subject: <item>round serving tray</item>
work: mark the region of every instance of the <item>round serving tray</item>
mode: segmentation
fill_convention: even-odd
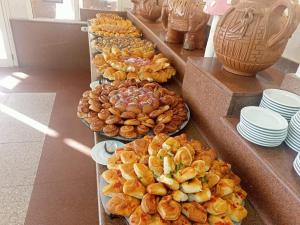
[[[105,137],[109,139],[113,139],[128,142],[133,141],[137,139],[144,137],[142,136],[138,136],[135,138],[127,138],[117,135],[119,136],[110,137],[104,134],[105,133],[101,131],[99,132],[95,132],[98,133],[100,135]],[[176,134],[185,128],[189,121],[191,117],[190,112],[190,110],[186,103],[185,106],[187,110],[187,120],[185,120],[177,130],[173,132],[167,134],[171,136]],[[79,119],[86,125],[89,129],[89,124],[83,119]],[[154,135],[153,130],[149,131],[147,135]]]

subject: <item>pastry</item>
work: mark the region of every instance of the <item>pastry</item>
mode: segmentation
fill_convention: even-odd
[[[207,213],[204,207],[200,204],[196,202],[191,202],[189,203],[183,203],[182,206],[182,213],[190,220],[194,222],[203,223],[205,223],[207,220]]]
[[[123,193],[117,193],[119,194],[115,194],[107,203],[107,210],[111,213],[115,215],[126,216],[130,216],[136,208],[140,205],[140,201],[139,200],[135,198],[130,196]]]
[[[134,167],[135,174],[136,174],[138,178],[142,183],[142,184],[146,186],[150,184],[155,182],[153,175],[151,171],[148,167],[143,164],[139,163],[135,163],[133,167]]]
[[[156,135],[164,132],[165,128],[165,124],[163,123],[158,123],[153,129],[155,135],[156,133]]]
[[[123,112],[122,111],[121,118],[126,119],[135,119],[137,115],[133,112],[127,111]]]
[[[199,192],[193,194],[189,194],[188,196],[188,200],[191,201],[195,201],[199,203],[203,203],[210,200],[212,196],[211,192],[209,188],[205,188]]]
[[[151,221],[151,215],[143,211],[141,206],[138,206],[135,210],[131,215],[129,218],[129,221],[130,225],[149,225]]]
[[[124,151],[126,150],[120,152],[120,156],[122,163],[126,164],[130,163],[134,163],[138,162],[138,157],[134,151]]]
[[[133,126],[131,126],[125,125],[127,126],[122,126],[120,129],[120,135],[127,138],[133,138],[137,137],[137,132],[136,134],[135,130]]]
[[[115,194],[118,193],[122,193],[123,191],[123,183],[119,180],[120,181],[116,181],[107,185],[103,187],[102,191],[103,195],[111,197]]]
[[[218,183],[216,186],[216,191],[215,195],[221,197],[225,196],[232,193],[234,190],[235,185],[234,180],[222,178]]]
[[[158,204],[157,210],[160,215],[164,220],[168,220],[173,221],[178,219],[181,213],[181,205],[177,202],[173,200],[171,196],[166,196],[162,198]]]
[[[177,150],[180,146],[180,142],[175,139],[176,138],[170,137],[163,143],[162,142],[162,146],[164,149],[174,152],[175,154]]]
[[[148,164],[149,168],[153,173],[154,175],[158,177],[158,176],[162,175],[163,171],[163,162],[159,157],[155,156],[150,156],[149,159]]]
[[[155,214],[157,211],[157,205],[158,201],[156,200],[158,200],[157,196],[156,196],[148,193],[144,195],[141,202],[141,207],[143,211],[144,212],[148,214]]]
[[[149,146],[149,141],[145,139],[145,137],[142,139],[138,139],[132,142],[133,144],[133,150],[136,154],[140,156],[142,155],[146,155],[147,154],[148,144]]]
[[[110,169],[105,171],[101,174],[103,178],[106,182],[110,184],[118,181],[123,181],[124,183],[124,180],[123,179],[120,171],[115,169]]]
[[[123,192],[128,195],[139,199],[142,199],[146,191],[145,187],[136,179],[131,179],[126,181],[123,186]]]
[[[172,190],[178,190],[179,188],[179,184],[175,179],[167,177],[168,176],[162,175],[156,179],[158,180],[158,181],[168,186],[168,188],[170,188]]]
[[[183,147],[179,149],[178,150],[175,155],[174,160],[175,164],[177,165],[181,164],[185,166],[190,166],[193,160],[193,157],[191,153],[186,147]]]
[[[196,177],[203,177],[205,176],[206,168],[205,161],[201,160],[197,160],[193,162],[191,166],[195,169],[197,173]]]
[[[114,115],[110,115],[110,117],[109,115],[105,121],[106,124],[111,125],[119,123],[121,119],[119,116]]]
[[[103,128],[103,130],[104,134],[110,137],[116,136],[119,132],[119,128],[117,126],[113,125],[105,125]]]
[[[118,166],[120,167],[118,167],[121,172],[123,178],[125,178],[127,180],[136,179],[137,177],[134,171],[133,165],[132,163],[130,164],[122,164]]]
[[[216,216],[210,215],[208,219],[210,225],[216,225],[223,224],[230,225],[234,225],[234,224],[231,219],[227,216]]]
[[[232,221],[240,223],[247,215],[248,214],[246,209],[241,205],[231,204],[229,204],[228,211],[228,215]]]
[[[163,170],[165,175],[169,175],[173,173],[175,170],[175,163],[173,157],[169,156],[165,156],[163,159]]]
[[[184,202],[188,200],[188,195],[185,193],[179,190],[176,190],[171,193],[173,194],[171,194],[173,199],[178,202]]]
[[[149,184],[147,187],[147,192],[150,194],[154,195],[158,195],[163,196],[167,194],[167,190],[165,186],[161,183],[151,183],[153,184]]]
[[[173,221],[172,220],[172,225],[192,225],[192,224],[185,216],[181,214],[177,220]],[[202,224],[200,225],[205,225],[203,224]],[[194,223],[193,225],[195,225]]]
[[[132,126],[136,126],[140,125],[140,121],[136,119],[128,119],[124,121],[124,125]]]
[[[208,213],[212,214],[213,215],[218,216],[224,214],[226,212],[227,212],[229,204],[224,200],[221,198],[212,198],[212,199],[205,203],[206,208]]]
[[[181,190],[186,193],[196,193],[201,191],[202,189],[202,184],[200,180],[196,178],[195,178],[191,180],[189,180],[181,184]]]
[[[140,135],[144,135],[148,133],[149,132],[149,128],[147,126],[143,125],[138,125],[137,128],[137,133]]]
[[[174,178],[180,183],[182,183],[189,180],[195,178],[197,174],[196,170],[192,167],[186,167],[183,169],[181,169],[177,171],[174,175]]]
[[[108,109],[102,109],[98,114],[98,116],[100,119],[105,121],[111,114]]]
[[[118,169],[122,162],[119,156],[117,155],[113,155],[112,157],[108,158],[107,163],[108,170],[109,169]]]
[[[90,123],[90,129],[93,131],[97,132],[102,130],[105,124],[104,121],[97,119],[99,120],[95,120]]]

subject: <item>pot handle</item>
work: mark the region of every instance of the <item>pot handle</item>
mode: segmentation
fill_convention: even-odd
[[[293,27],[294,20],[296,17],[295,8],[296,10],[297,5],[295,4],[290,0],[278,0],[278,1],[274,3],[272,7],[270,12],[272,12],[281,7],[288,9],[288,17],[287,21],[279,33],[275,34],[271,36],[267,43],[268,47],[270,47],[279,42],[283,40],[287,36],[291,35],[292,32],[294,28]]]

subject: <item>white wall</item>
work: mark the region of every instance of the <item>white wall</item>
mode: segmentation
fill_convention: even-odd
[[[34,17],[32,16],[31,1],[29,0],[5,0],[8,4],[10,16],[10,18],[27,19],[31,19]]]
[[[298,27],[293,35],[289,41],[287,46],[283,54],[283,57],[295,62],[299,64],[300,64],[300,26],[298,26]]]

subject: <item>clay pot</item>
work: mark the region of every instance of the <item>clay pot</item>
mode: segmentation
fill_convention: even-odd
[[[131,0],[134,4],[133,12],[140,15],[147,20],[151,21],[155,21],[160,18],[162,9],[162,4],[163,4],[162,0]]]
[[[279,59],[283,52],[289,39],[295,30],[299,22],[296,16],[296,12],[298,6],[296,2],[292,0],[266,0],[262,1],[250,0],[242,0],[231,8],[230,8],[220,20],[215,31],[214,40],[215,51],[218,59],[227,71],[240,75],[247,76],[253,76],[259,71],[263,70],[271,66]],[[289,11],[287,17],[283,13],[286,8]]]

